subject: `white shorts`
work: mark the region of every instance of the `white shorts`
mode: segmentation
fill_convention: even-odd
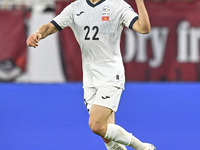
[[[115,112],[117,111],[119,103],[123,89],[113,86],[107,85],[109,86],[92,87],[84,88],[84,98],[85,104],[89,112],[90,112],[91,108],[93,104],[103,106],[109,108]]]

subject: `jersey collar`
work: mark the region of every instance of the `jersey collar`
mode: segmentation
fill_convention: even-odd
[[[87,4],[91,6],[92,7],[96,7],[96,6],[101,4],[103,2],[107,0],[102,0],[95,4],[93,4],[88,0],[86,0]]]

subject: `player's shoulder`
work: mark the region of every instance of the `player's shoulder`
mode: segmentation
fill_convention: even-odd
[[[86,0],[75,0],[75,1],[71,3],[71,5],[78,6],[83,4],[83,2],[84,4]]]

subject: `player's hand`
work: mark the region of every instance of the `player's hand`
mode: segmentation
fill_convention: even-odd
[[[26,42],[28,46],[36,48],[38,46],[38,42],[42,39],[42,35],[39,33],[35,33],[31,35],[30,35],[27,40]]]

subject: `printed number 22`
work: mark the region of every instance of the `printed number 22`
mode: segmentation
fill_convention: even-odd
[[[95,30],[95,32],[92,38],[92,40],[100,40],[98,39],[100,38],[96,37],[99,31],[99,28],[96,26],[95,26],[91,29],[94,30]],[[85,30],[87,30],[87,32],[85,36],[85,40],[90,40],[90,37],[88,37],[90,31],[90,27],[89,26],[85,26],[84,29]]]

